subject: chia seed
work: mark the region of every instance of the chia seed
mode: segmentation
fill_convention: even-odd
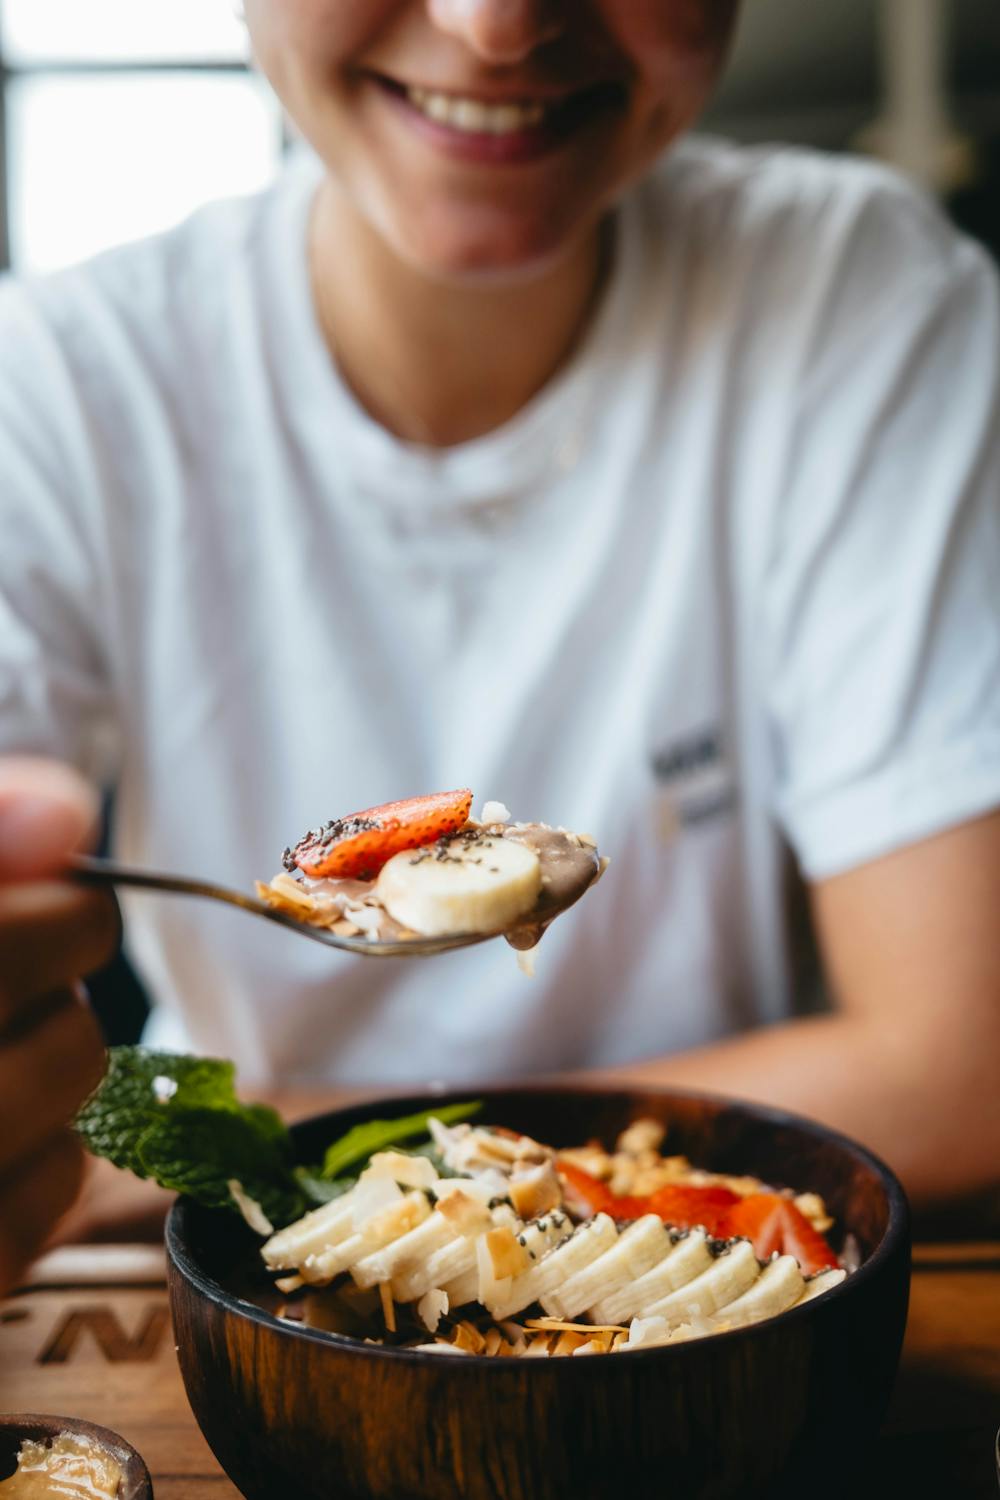
[[[317,847],[326,852],[332,844],[365,832],[376,831],[382,828],[381,820],[361,817],[332,820],[316,829],[310,829],[294,848],[285,850],[282,857],[284,868],[289,871],[295,869],[295,856],[304,855]]]

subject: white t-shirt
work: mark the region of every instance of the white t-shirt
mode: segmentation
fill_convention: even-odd
[[[544,939],[531,981],[502,942],[428,961],[374,961],[337,954],[208,903],[136,895],[126,903],[131,946],[157,1002],[149,1040],[232,1056],[250,1079],[427,1082],[615,1063],[690,1045],[792,1013],[798,1003],[786,934],[787,848],[813,879],[846,869],[1000,804],[1000,336],[996,281],[984,258],[917,195],[878,167],[811,154],[688,141],[620,209],[614,277],[573,364],[502,430],[445,452],[402,444],[373,423],[340,380],[317,328],[307,279],[306,224],[319,167],[304,155],[261,197],[211,207],[174,232],[46,280],[4,287],[0,300],[0,748],[49,752],[115,778],[119,856],[249,888],[310,825],[387,799],[466,784],[526,817],[592,832],[612,861],[603,883]]]

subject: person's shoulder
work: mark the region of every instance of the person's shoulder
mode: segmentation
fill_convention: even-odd
[[[49,273],[5,277],[0,285],[0,344],[5,345],[10,360],[19,361],[52,345],[71,363],[114,348],[121,339],[154,353],[157,344],[173,343],[217,320],[227,299],[244,297],[271,226],[286,213],[289,197],[297,191],[299,174],[289,167],[270,186],[256,194],[216,201],[199,209],[174,228],[100,253],[81,263]]]
[[[698,251],[710,251],[713,261],[734,264],[762,279],[799,287],[804,280],[857,281],[876,291],[901,290],[951,277],[966,264],[984,260],[980,251],[956,231],[932,197],[890,167],[870,159],[789,146],[743,146],[716,138],[692,136],[680,143],[657,167],[644,184],[647,217],[658,229],[694,243]]]

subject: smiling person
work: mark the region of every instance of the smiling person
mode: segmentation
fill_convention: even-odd
[[[996,280],[983,256],[901,181],[871,164],[785,149],[744,149],[687,135],[724,64],[736,0],[253,0],[245,12],[256,57],[304,139],[270,192],[206,209],[175,231],[49,279],[4,287],[0,306],[0,750],[56,758],[115,788],[117,854],[247,887],[301,830],[321,819],[415,792],[468,784],[522,816],[594,831],[613,866],[597,894],[551,930],[529,984],[500,943],[425,962],[381,963],[330,953],[209,906],[138,898],[126,908],[131,946],[154,997],[149,1044],[233,1056],[244,1079],[268,1088],[408,1083],[607,1067],[804,1108],[885,1153],[921,1201],[942,1200],[990,1183],[1000,1159],[1000,813],[1000,326]],[[798,960],[796,891],[807,896],[825,975],[825,1005]],[[7,922],[4,951],[23,966],[29,930]]]

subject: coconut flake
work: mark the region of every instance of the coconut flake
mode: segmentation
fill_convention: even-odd
[[[630,1326],[628,1338],[624,1345],[618,1346],[627,1349],[633,1349],[658,1345],[669,1341],[671,1332],[670,1325],[664,1317],[654,1315],[646,1318],[634,1318]]]
[[[492,1218],[488,1207],[460,1190],[456,1190],[437,1200],[436,1210],[448,1223],[455,1233],[466,1238],[473,1238],[492,1227]]]
[[[434,1115],[428,1118],[428,1130],[434,1143],[442,1154],[446,1166],[453,1170],[460,1170],[459,1158],[461,1151],[461,1144],[471,1132],[471,1127],[465,1122],[449,1127]]]
[[[434,1191],[438,1201],[446,1200],[451,1194],[460,1193],[487,1207],[493,1199],[506,1196],[509,1189],[509,1177],[497,1168],[490,1167],[477,1172],[475,1176],[442,1179],[435,1184]]]
[[[449,1310],[450,1303],[447,1293],[439,1289],[431,1289],[418,1301],[416,1310],[419,1317],[431,1334],[435,1334],[441,1319]]]
[[[491,1309],[500,1305],[511,1295],[512,1275],[497,1276],[485,1233],[476,1242],[478,1282],[477,1299],[481,1305]]]
[[[376,1152],[371,1158],[365,1174],[365,1178],[388,1178],[404,1186],[412,1188],[426,1188],[435,1186],[438,1181],[438,1174],[433,1163],[426,1157],[408,1155],[394,1151]]]
[[[539,1217],[550,1209],[560,1207],[563,1197],[561,1183],[551,1163],[546,1163],[515,1171],[509,1182],[508,1192],[515,1210],[521,1219],[528,1220]]]
[[[511,813],[502,802],[493,800],[485,802],[479,819],[482,824],[507,824],[511,819]]]
[[[378,939],[382,928],[384,913],[382,908],[369,905],[365,903],[348,903],[345,908],[345,915],[363,934],[367,939]]]
[[[245,1192],[239,1180],[231,1179],[226,1182],[228,1190],[245,1222],[258,1234],[270,1236],[275,1233],[274,1227],[270,1222],[260,1204]]]
[[[535,944],[532,948],[524,950],[515,950],[515,955],[518,968],[527,978],[534,978],[536,973],[536,958],[539,944]]]

